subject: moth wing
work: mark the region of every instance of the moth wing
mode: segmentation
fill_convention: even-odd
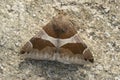
[[[58,61],[66,63],[64,62],[68,63],[72,63],[83,64],[90,62],[93,63],[94,61],[93,56],[88,47],[87,46],[80,37],[79,34],[78,34],[74,35],[74,36],[70,38],[65,41],[64,39],[64,41],[68,43],[66,43],[60,47],[60,58],[59,56]]]
[[[54,57],[55,51],[54,53],[55,49],[54,43],[53,45],[51,41],[43,39],[42,37],[46,35],[46,33],[41,29],[38,34],[37,34],[33,37],[22,47],[20,52],[22,56],[22,57],[34,59],[43,60],[53,60],[56,58]],[[47,39],[47,35],[46,38]]]

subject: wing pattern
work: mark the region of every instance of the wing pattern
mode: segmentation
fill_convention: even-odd
[[[58,16],[54,17],[52,21],[51,21],[45,26],[41,29],[40,28],[40,32],[30,39],[22,48],[20,52],[21,53],[23,57],[28,58],[36,59],[41,60],[56,60],[60,62],[67,63],[69,64],[70,63],[85,64],[83,63],[89,62],[93,63],[94,61],[93,55],[92,54],[87,46],[82,40],[80,37],[80,35],[74,27],[74,25],[70,22],[69,17],[61,12]]]

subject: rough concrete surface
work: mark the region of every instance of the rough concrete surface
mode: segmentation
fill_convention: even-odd
[[[120,80],[120,0],[0,0],[0,80]],[[82,66],[73,64],[65,64],[54,61],[42,61],[28,60],[24,60],[20,59],[19,54],[18,56],[21,46],[40,30],[38,29],[43,26],[50,21],[52,17],[56,14],[58,9],[62,9],[66,11],[67,13],[71,15],[71,16],[79,26],[80,30],[81,36],[84,41],[90,48],[93,53],[95,59],[95,63]]]

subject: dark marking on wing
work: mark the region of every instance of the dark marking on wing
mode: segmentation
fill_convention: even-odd
[[[64,45],[60,48],[67,49],[66,52],[67,50],[71,51],[73,55],[80,54],[82,57],[83,55],[84,60],[88,61],[86,60],[89,60],[92,64],[94,61],[94,59],[92,54],[85,44],[79,43],[69,43]],[[69,56],[69,53],[68,54]]]
[[[94,59],[92,54],[89,49],[86,49],[83,54],[85,60],[89,60],[92,64],[94,61]]]
[[[64,39],[69,38],[73,36],[77,33],[77,31],[74,26],[73,24],[67,16],[63,14],[61,14],[59,15],[54,17],[52,21],[47,24],[47,25],[43,27],[44,31],[50,36],[56,38]]]
[[[51,47],[55,47],[50,41],[41,39],[42,38],[33,38],[29,41],[32,43],[34,49],[42,50],[44,48],[48,46]]]
[[[27,52],[31,51],[32,47],[33,46],[29,43],[31,42],[26,42],[26,44],[21,48],[20,53],[21,54],[25,54],[23,53]]]
[[[64,48],[69,50],[74,54],[82,54],[83,52],[87,47],[88,46],[81,44],[83,43],[69,43],[64,45],[60,48]]]

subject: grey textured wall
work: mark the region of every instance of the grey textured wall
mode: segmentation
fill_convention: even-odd
[[[0,0],[0,80],[120,80],[120,0]],[[68,65],[56,62],[27,60],[21,60],[18,54],[20,49],[22,45],[32,37],[35,33],[39,31],[39,28],[43,26],[50,21],[53,16],[57,13],[57,9],[62,9],[66,11],[67,13],[71,15],[71,16],[79,26],[82,39],[86,42],[91,49],[93,53],[95,59],[95,63],[91,65],[80,66],[78,65]]]

